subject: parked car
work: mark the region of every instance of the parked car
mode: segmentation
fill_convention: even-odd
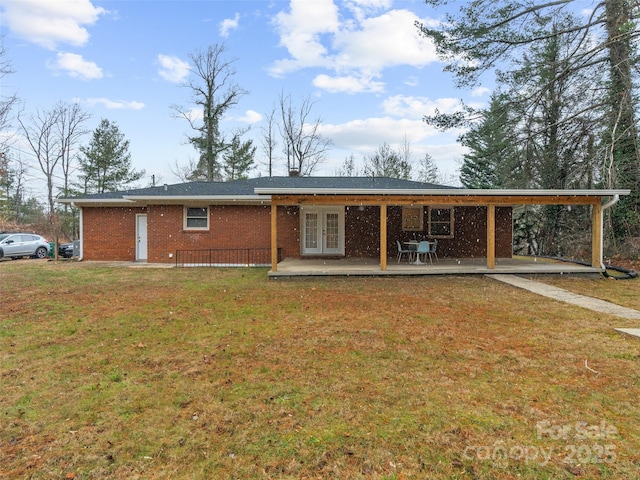
[[[20,233],[4,233],[0,235],[0,258],[5,257],[15,259],[26,256],[43,259],[47,258],[50,247],[48,242],[42,237],[34,234]]]
[[[74,244],[72,243],[65,243],[63,244],[59,244],[58,249],[58,256],[61,257],[65,258],[69,258],[73,257],[73,250]]]

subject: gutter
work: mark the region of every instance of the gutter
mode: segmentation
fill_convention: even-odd
[[[614,194],[612,199],[602,205],[602,213],[600,216],[600,226],[599,224],[600,232],[600,244],[601,248],[600,257],[600,266],[606,273],[606,268],[603,262],[604,240],[604,211],[614,206],[619,200],[619,194]]]
[[[514,189],[468,189],[448,188],[426,189],[381,189],[359,188],[281,188],[259,187],[254,189],[254,193],[258,195],[347,195],[410,195],[433,196],[520,196],[597,196],[626,195],[630,194],[630,190],[574,190],[552,189],[537,190],[533,189],[520,190]]]

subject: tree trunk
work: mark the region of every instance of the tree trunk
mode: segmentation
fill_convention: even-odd
[[[631,189],[631,195],[623,199],[613,213],[614,236],[632,235],[636,236],[640,234],[640,227],[637,222],[640,217],[640,199],[638,190],[640,186],[640,157],[638,146],[638,134],[635,122],[632,77],[632,51],[630,35],[633,30],[632,26],[631,9],[628,0],[607,0],[605,4],[607,19],[608,44],[610,67],[610,101],[609,128],[610,142],[607,163],[613,167],[607,180],[609,187]]]

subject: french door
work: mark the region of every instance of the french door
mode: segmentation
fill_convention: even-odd
[[[344,255],[344,207],[302,207],[301,212],[301,253],[305,255]]]

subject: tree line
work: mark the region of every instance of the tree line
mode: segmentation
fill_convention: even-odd
[[[432,41],[445,70],[452,73],[458,88],[478,86],[487,75],[492,75],[496,85],[487,108],[475,109],[463,104],[459,112],[426,116],[424,121],[441,129],[463,128],[459,141],[467,149],[460,166],[460,183],[467,188],[585,189],[598,188],[630,189],[632,194],[623,198],[607,215],[607,237],[613,248],[629,237],[640,237],[640,141],[638,135],[638,23],[640,4],[635,0],[603,0],[588,14],[575,11],[575,0],[503,0],[492,2],[473,0],[446,14],[447,0],[425,0],[426,4],[445,12],[437,26],[416,23],[417,31]],[[228,59],[226,46],[217,44],[190,54],[191,75],[185,85],[191,94],[189,105],[196,105],[199,116],[189,107],[170,105],[174,116],[187,122],[190,132],[187,139],[198,155],[186,164],[176,164],[174,173],[184,181],[200,180],[213,181],[246,178],[255,166],[257,145],[245,137],[247,130],[223,131],[220,121],[248,92],[234,82],[234,59]],[[143,173],[132,169],[127,150],[128,144],[112,122],[103,120],[87,146],[76,149],[86,114],[73,105],[59,105],[52,110],[19,122],[47,181],[49,210],[53,212],[55,195],[53,171],[62,170],[63,190],[74,188],[85,193],[122,187],[141,178]],[[332,142],[320,134],[322,119],[313,115],[314,102],[308,97],[296,101],[282,91],[275,106],[265,114],[261,148],[269,176],[276,162],[285,161],[287,170],[310,176],[325,159]],[[519,209],[514,212],[516,242],[527,253],[564,255],[589,242],[581,225],[591,224],[588,209],[545,206]],[[411,177],[435,183],[443,180],[429,154],[418,162],[417,174],[411,160],[410,144],[394,150],[385,141],[374,153],[359,160],[351,154],[334,174]],[[6,147],[1,149],[0,174],[5,197],[19,188],[19,163],[11,169]],[[109,137],[122,147],[113,168],[114,180],[96,162],[118,151],[101,143]],[[1,97],[0,127],[5,126],[16,97]],[[79,171],[75,183],[67,181],[75,154]],[[0,62],[1,74],[11,73],[7,62]]]
[[[68,206],[57,208],[56,198],[101,193],[129,188],[143,179],[146,171],[134,169],[129,149],[129,142],[116,123],[104,118],[92,133],[84,127],[91,116],[77,103],[58,102],[53,108],[17,117],[20,132],[46,181],[46,206],[40,215],[60,224],[66,232],[75,219]],[[183,181],[224,181],[247,178],[256,165],[256,147],[252,139],[244,139],[247,130],[224,131],[221,126],[222,119],[248,92],[234,81],[234,59],[229,59],[225,44],[216,44],[190,54],[190,76],[184,85],[191,94],[188,106],[169,105],[173,116],[186,122],[189,128],[186,140],[197,152],[197,159],[175,164],[172,169],[174,174]],[[296,100],[283,91],[270,111],[266,113],[261,145],[268,175],[272,176],[275,163],[284,163],[288,172],[309,176],[323,163],[333,143],[319,133],[323,120],[313,113],[315,103],[308,97]],[[3,194],[2,215],[14,218],[17,223],[29,223],[25,218],[37,213],[36,202],[25,197],[25,187],[28,164],[20,156],[12,155],[5,141],[0,159],[0,187]],[[365,175],[409,178],[412,173],[410,146],[406,140],[404,146],[397,152],[384,142],[375,154],[363,158],[364,165],[359,168],[353,154],[338,171],[336,175]],[[432,158],[428,154],[421,162],[418,175],[427,181],[437,181],[438,173]],[[9,113],[16,99],[12,97],[2,100],[5,115],[0,118],[8,125]],[[9,65],[5,63],[4,75],[11,73]],[[81,141],[91,133],[88,143]]]
[[[469,150],[462,160],[460,178],[462,185],[469,188],[606,189],[631,189],[631,195],[623,197],[607,216],[607,238],[611,247],[618,249],[623,240],[640,236],[640,142],[637,123],[638,101],[638,21],[640,5],[636,0],[603,0],[587,14],[575,11],[573,0],[529,1],[506,0],[493,2],[475,0],[465,3],[457,12],[447,14],[438,27],[416,24],[420,33],[432,41],[447,71],[452,73],[459,87],[473,87],[489,74],[495,75],[496,87],[487,108],[478,110],[466,106],[452,114],[437,113],[424,119],[439,128],[463,127],[465,131],[458,140]],[[588,242],[589,209],[548,206],[516,210],[516,237],[524,252],[557,255],[573,254]],[[437,9],[444,7],[446,0],[425,0]]]

